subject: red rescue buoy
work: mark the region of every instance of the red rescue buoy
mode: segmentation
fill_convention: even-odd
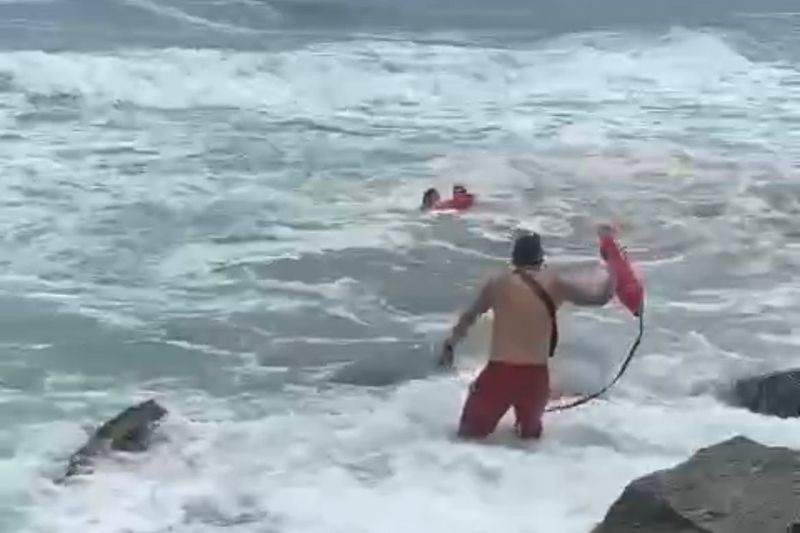
[[[642,339],[644,331],[644,292],[643,285],[635,274],[624,252],[614,240],[611,228],[599,233],[599,252],[614,275],[616,279],[615,295],[624,306],[638,319],[639,327],[637,336],[614,379],[600,390],[594,393],[567,401],[557,398],[552,398],[550,404],[545,410],[549,412],[567,410],[584,404],[599,397],[607,391],[621,378],[631,361]]]
[[[433,210],[466,210],[472,207],[474,203],[474,195],[470,193],[461,193],[453,196],[452,198],[438,202],[433,205]]]
[[[641,313],[644,295],[643,286],[635,274],[626,256],[614,239],[612,233],[609,231],[599,237],[599,246],[600,254],[616,277],[616,286],[615,293],[620,302],[637,318]]]

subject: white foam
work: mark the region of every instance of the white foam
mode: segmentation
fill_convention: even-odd
[[[793,445],[789,422],[752,415],[722,407],[708,398],[678,399],[669,402],[599,401],[579,410],[547,416],[547,440],[529,445],[514,444],[508,419],[503,421],[498,435],[484,445],[455,442],[451,436],[469,374],[456,379],[439,379],[408,384],[382,397],[352,390],[295,395],[280,406],[271,401],[260,408],[270,413],[249,421],[232,419],[224,411],[237,408],[235,402],[220,405],[222,420],[194,423],[183,417],[179,406],[168,425],[171,441],[159,445],[146,455],[119,463],[105,462],[95,475],[78,484],[53,492],[40,487],[34,523],[26,532],[90,530],[99,533],[115,531],[215,531],[225,520],[247,532],[255,527],[275,527],[287,532],[372,531],[438,531],[455,527],[468,533],[499,527],[509,531],[586,532],[632,478],[678,462],[702,446],[741,432],[768,444]],[[212,400],[193,401],[195,413],[202,405],[216,411]],[[565,487],[570,496],[551,489],[555,486]]]
[[[447,189],[461,179],[479,194],[480,205],[457,218],[472,231],[507,241],[515,228],[539,230],[549,237],[579,239],[596,213],[631,214],[622,239],[635,245],[673,243],[681,249],[649,264],[655,316],[780,311],[792,320],[800,297],[792,284],[687,294],[665,303],[673,276],[691,287],[694,271],[734,246],[756,246],[764,261],[740,265],[741,271],[763,275],[781,254],[796,254],[777,230],[765,229],[754,244],[749,224],[769,215],[769,203],[754,197],[750,172],[702,168],[713,158],[696,146],[690,153],[638,143],[608,151],[614,133],[646,131],[672,136],[696,128],[698,117],[667,113],[658,126],[644,108],[676,104],[752,112],[776,131],[799,116],[798,96],[784,87],[799,75],[791,66],[751,62],[717,36],[677,30],[660,42],[632,38],[604,41],[603,35],[567,37],[526,49],[498,50],[392,42],[329,43],[276,53],[199,50],[133,50],[98,53],[0,53],[0,74],[11,74],[16,93],[0,96],[26,106],[20,96],[76,94],[87,112],[101,112],[116,102],[171,110],[211,107],[239,108],[271,121],[306,119],[367,132],[359,142],[394,144],[424,130],[447,137],[490,124],[519,137],[507,152],[441,153],[423,177],[395,169],[365,185],[327,181],[298,185],[285,176],[264,175],[231,189],[217,175],[163,176],[157,181],[98,173],[88,162],[61,163],[52,152],[55,141],[90,149],[109,145],[82,129],[49,125],[23,146],[0,147],[9,162],[0,197],[19,206],[0,211],[0,228],[15,238],[32,227],[53,230],[20,247],[1,283],[131,326],[125,304],[109,313],[86,306],[86,299],[123,300],[140,313],[189,305],[195,314],[251,309],[294,312],[321,302],[355,321],[382,302],[346,279],[320,285],[252,279],[254,288],[291,295],[263,301],[259,295],[240,293],[207,301],[170,303],[170,284],[194,276],[200,286],[223,283],[209,276],[215,267],[356,247],[397,250],[420,244],[414,232],[438,222],[415,212],[425,182]],[[698,384],[724,379],[731,368],[756,363],[764,355],[725,351],[703,332],[669,331],[667,319],[648,330],[656,340],[642,350],[612,398],[547,418],[546,440],[529,446],[515,446],[507,419],[488,445],[468,445],[450,440],[466,387],[485,350],[490,322],[482,319],[459,353],[460,375],[412,382],[378,391],[344,387],[324,390],[292,389],[221,399],[180,388],[180,382],[160,381],[159,386],[172,389],[166,441],[144,455],[103,462],[95,475],[63,490],[49,487],[38,470],[81,441],[80,420],[14,428],[14,461],[0,464],[3,479],[14,478],[11,494],[31,494],[20,506],[31,520],[23,532],[213,532],[227,522],[230,530],[330,531],[505,531],[585,533],[632,478],[681,460],[701,446],[740,432],[769,444],[794,444],[790,423],[733,410],[693,391]],[[201,213],[216,201],[264,200],[257,215],[297,224],[274,224],[267,240],[231,244],[182,240],[153,268],[158,290],[146,294],[134,288],[88,288],[83,283],[47,281],[58,251],[93,243],[80,229],[97,209],[116,203],[155,205],[170,213]],[[156,130],[119,137],[123,145],[165,154],[201,153],[205,138],[160,121]],[[716,222],[684,221],[683,204],[696,185],[709,185],[732,208]],[[34,169],[41,180],[79,173],[84,193],[66,197],[57,224],[49,225],[53,212],[34,187],[52,183],[33,180],[25,171]],[[42,402],[104,401],[129,391],[80,391],[70,375],[55,375],[46,381]],[[603,359],[614,357],[602,348],[617,338],[614,311],[573,314],[576,322],[605,323],[586,339]],[[453,315],[425,314],[398,318],[434,340],[452,323]],[[568,383],[581,371],[582,354],[576,349],[557,362],[557,381]],[[251,364],[237,371],[240,378],[289,370],[256,366],[253,354],[238,354]],[[795,346],[794,330],[784,334],[757,332],[753,336],[780,346]],[[730,125],[744,140],[759,140],[747,116]],[[0,401],[19,400],[20,393],[4,391]],[[567,340],[580,328],[566,325]],[[277,191],[283,178],[292,192]]]
[[[191,274],[200,274],[205,275],[222,266],[231,264],[264,263],[283,258],[296,258],[305,253],[321,253],[359,247],[396,249],[410,246],[414,241],[400,221],[388,222],[368,219],[365,215],[359,223],[332,224],[327,228],[316,230],[298,229],[276,225],[270,231],[272,239],[229,245],[222,245],[214,243],[201,243],[187,244],[177,249],[158,268],[165,277],[179,277]],[[352,213],[351,218],[358,218],[358,213]]]
[[[212,20],[188,13],[176,7],[167,5],[160,5],[154,2],[147,0],[117,0],[124,3],[146,11],[151,12],[159,16],[173,19],[206,28],[215,30],[219,30],[232,33],[256,34],[261,32],[254,29]],[[268,13],[273,16],[277,13],[270,9]],[[243,5],[253,5],[251,3]],[[265,3],[265,8],[269,5]]]
[[[757,337],[769,343],[788,346],[796,347],[800,346],[800,332],[793,330],[790,334],[782,335],[763,333],[759,333]]]
[[[567,137],[596,119],[626,129],[638,125],[642,107],[661,103],[666,95],[693,104],[720,97],[716,80],[726,79],[725,105],[748,111],[780,101],[786,105],[782,118],[791,119],[800,109],[784,84],[798,75],[785,66],[751,62],[715,35],[676,31],[662,41],[624,39],[622,45],[602,36],[566,37],[527,49],[498,50],[395,42],[329,43],[269,54],[210,50],[131,50],[112,53],[70,53],[14,52],[0,54],[0,72],[11,75],[17,89],[28,94],[76,94],[90,107],[124,102],[170,110],[219,106],[263,112],[267,118],[317,121],[362,130],[378,123],[388,135],[363,141],[392,144],[392,128],[418,130],[426,119],[436,131],[480,127],[488,123],[511,129],[516,120],[528,124],[525,134],[540,134],[552,127],[551,116],[572,112],[576,102],[604,106],[589,123],[578,115],[558,129],[552,141],[537,143],[537,150],[574,144]],[[589,152],[547,157],[513,153],[446,153],[431,161],[427,182],[447,190],[454,180],[467,182],[480,197],[476,210],[459,216],[476,223],[469,230],[499,239],[498,229],[485,229],[493,222],[542,231],[546,236],[574,237],[570,220],[586,211],[583,199],[569,199],[551,174],[572,173],[576,187],[591,189],[599,210],[624,218],[628,182],[640,171],[673,171],[681,155],[643,143],[619,157],[597,151],[608,144],[603,134],[578,144]],[[312,231],[276,226],[272,241],[230,245],[193,243],[177,250],[158,267],[166,279],[204,273],[216,266],[234,261],[264,261],[314,250],[331,250],[354,246],[391,248],[412,245],[409,230],[421,220],[409,220],[408,211],[415,212],[423,185],[418,178],[393,180],[391,189],[379,184],[367,195],[363,188],[342,186],[331,196],[280,193],[270,177],[227,192],[228,197],[272,198],[269,208],[300,222],[325,220],[329,227]],[[212,176],[185,176],[134,186],[96,179],[98,188],[114,186],[130,200],[148,200],[178,211],[207,200],[183,194],[187,180],[211,196],[217,189]],[[44,176],[71,172],[45,149],[33,150],[27,144],[24,152],[8,150],[9,168],[34,166]],[[178,131],[165,128],[165,133],[155,132],[125,140],[133,147],[155,151],[173,141]],[[88,148],[110,142],[106,137],[67,129],[57,135]],[[19,253],[14,261],[35,271],[45,268],[38,254]],[[666,131],[685,128],[685,117],[659,117]],[[4,194],[17,195],[10,185],[28,182],[27,174],[11,171]],[[676,180],[649,184],[672,194],[687,182]],[[65,231],[80,222],[80,216],[65,213],[60,224]],[[690,172],[685,180],[701,180],[716,176],[708,171]],[[626,91],[633,79],[637,86],[636,99],[629,98]],[[9,211],[8,225],[18,227],[18,213]],[[620,113],[620,106],[630,106],[631,117]],[[99,193],[91,196],[101,203],[109,199]],[[518,191],[534,188],[529,198]],[[33,220],[50,216],[44,209]],[[95,206],[87,201],[84,213]]]
[[[784,96],[781,80],[798,74],[784,68],[750,62],[714,35],[679,31],[662,43],[626,41],[624,47],[598,47],[595,42],[565,38],[533,49],[499,50],[382,41],[323,44],[289,52],[261,53],[196,50],[125,51],[113,54],[14,52],[0,54],[0,72],[12,75],[17,85],[29,92],[48,94],[77,94],[92,104],[124,102],[159,108],[222,106],[262,109],[276,115],[301,117],[341,112],[354,119],[362,116],[358,109],[370,108],[381,113],[380,121],[403,125],[489,122],[533,117],[546,100],[548,111],[559,108],[559,98],[590,103],[611,102],[621,107],[628,100],[631,83],[636,86],[639,103],[656,103],[665,96],[697,104],[752,105],[750,101]],[[398,104],[412,104],[416,110],[411,115]],[[638,107],[616,108],[617,116],[624,109],[639,114]],[[572,131],[588,126],[572,123]],[[471,110],[469,115],[461,115],[461,110]],[[125,0],[149,4],[144,0]]]

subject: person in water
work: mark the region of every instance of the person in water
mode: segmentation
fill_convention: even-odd
[[[515,427],[519,437],[539,439],[542,433],[542,418],[550,392],[548,361],[553,354],[558,340],[556,313],[565,301],[584,306],[603,306],[614,296],[615,282],[612,272],[606,267],[607,278],[600,282],[588,280],[582,282],[554,269],[544,269],[545,254],[538,233],[532,233],[516,238],[511,257],[512,269],[489,278],[481,287],[475,300],[461,315],[442,346],[439,364],[451,367],[454,357],[454,348],[479,316],[491,309],[494,315],[489,360],[471,386],[460,417],[458,436],[469,438],[484,438],[491,434],[509,408],[514,407],[516,419]],[[603,235],[611,229],[603,225],[598,231]]]
[[[436,188],[428,188],[423,195],[421,206],[421,210],[442,209],[466,209],[472,206],[474,202],[474,195],[467,190],[466,187],[460,184],[454,184],[452,191],[452,198],[442,201],[439,193]]]
[[[470,194],[467,190],[465,186],[459,184],[455,184],[452,189],[452,194],[453,198],[455,198],[459,196],[469,195]]]
[[[440,200],[440,194],[436,188],[429,188],[424,192],[421,205],[421,210],[428,210],[433,208]]]

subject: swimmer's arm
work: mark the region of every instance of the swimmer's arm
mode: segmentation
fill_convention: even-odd
[[[450,347],[454,346],[464,338],[469,328],[473,325],[477,318],[488,311],[491,306],[493,290],[493,279],[488,279],[481,288],[479,294],[470,306],[461,314],[450,335],[446,342]]]
[[[590,284],[587,280],[582,283],[576,279],[572,279],[568,276],[560,275],[556,276],[556,290],[563,301],[567,301],[579,306],[592,306],[601,307],[608,303],[613,297],[616,289],[616,281],[611,271],[606,268],[607,277],[604,282],[600,284],[594,283]]]

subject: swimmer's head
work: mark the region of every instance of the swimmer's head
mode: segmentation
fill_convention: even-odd
[[[467,190],[466,187],[460,184],[455,184],[452,189],[453,195],[454,196],[461,194],[467,194]]]
[[[428,188],[423,195],[422,200],[421,209],[430,209],[440,200],[440,196],[438,190],[434,188]]]
[[[541,265],[544,260],[544,251],[541,245],[541,239],[538,233],[534,233],[526,234],[519,237],[515,241],[512,253],[512,262],[515,267],[533,267]]]

